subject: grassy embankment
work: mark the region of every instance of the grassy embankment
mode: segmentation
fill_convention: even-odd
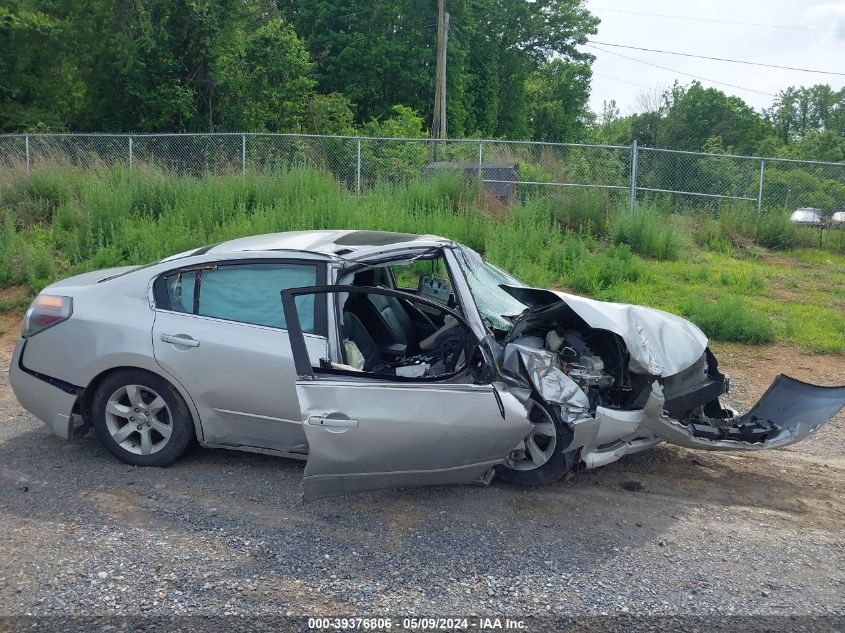
[[[620,204],[601,192],[572,190],[539,193],[506,211],[479,199],[475,191],[450,177],[393,187],[378,187],[359,197],[352,196],[331,180],[307,168],[276,174],[248,173],[242,176],[175,177],[147,168],[82,171],[59,167],[27,173],[11,171],[0,175],[0,289],[23,286],[26,290],[0,292],[0,312],[23,309],[33,294],[54,279],[87,270],[124,264],[141,264],[197,246],[251,234],[299,229],[362,228],[444,235],[470,245],[533,286],[558,287],[604,299],[646,304],[689,317],[715,339],[759,344],[775,341],[791,341],[810,351],[845,353],[845,231],[826,233],[823,250],[818,248],[818,232],[794,229],[780,213],[769,213],[759,223],[752,208],[722,206],[718,220],[708,211],[674,214],[656,204],[645,204],[631,217]]]

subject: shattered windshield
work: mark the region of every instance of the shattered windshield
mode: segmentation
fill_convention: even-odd
[[[511,319],[521,314],[528,306],[517,300],[500,287],[501,285],[526,286],[522,282],[490,263],[482,259],[478,253],[463,245],[461,250],[465,275],[472,295],[480,314],[487,324],[495,329],[506,331],[512,327]]]

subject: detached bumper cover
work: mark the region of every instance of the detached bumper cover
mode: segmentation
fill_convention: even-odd
[[[835,416],[845,405],[845,386],[827,387],[806,383],[781,374],[775,380],[755,406],[743,415],[722,420],[711,420],[712,424],[702,423],[684,423],[666,416],[649,416],[644,423],[644,427],[653,434],[671,443],[691,448],[710,450],[755,450],[779,448],[801,441]],[[658,394],[652,393],[650,400],[662,400]]]
[[[22,407],[44,422],[54,434],[63,439],[70,439],[72,435],[72,423],[71,416],[80,388],[64,383],[51,384],[48,377],[39,377],[35,372],[27,371],[21,360],[26,341],[22,338],[17,343],[9,368],[10,383],[14,393]]]
[[[827,387],[809,384],[781,374],[775,380],[758,402],[750,411],[734,420],[736,426],[756,424],[762,422],[774,425],[778,430],[777,435],[767,441],[770,446],[774,442],[791,443],[805,438],[835,416],[845,405],[845,386]],[[784,442],[781,438],[788,440]]]

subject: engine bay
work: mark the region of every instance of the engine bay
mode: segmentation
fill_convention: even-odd
[[[782,429],[771,420],[760,416],[737,416],[733,410],[722,406],[718,397],[728,392],[728,378],[719,371],[715,358],[708,348],[696,363],[676,374],[661,379],[644,372],[632,361],[622,338],[613,332],[589,327],[563,303],[535,308],[517,318],[513,328],[502,337],[506,369],[512,374],[517,373],[513,350],[519,350],[521,357],[518,373],[528,377],[539,398],[555,403],[580,407],[594,416],[598,408],[629,411],[642,409],[652,394],[654,384],[658,385],[664,399],[663,414],[675,420],[695,438],[713,441],[732,440],[751,444],[762,443],[778,434]],[[577,386],[579,393],[573,389],[549,388],[562,382]],[[561,394],[567,394],[565,403]]]

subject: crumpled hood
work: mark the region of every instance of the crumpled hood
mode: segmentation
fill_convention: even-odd
[[[619,335],[625,343],[631,357],[631,370],[637,373],[646,373],[663,378],[674,375],[693,365],[704,353],[708,340],[702,331],[692,323],[682,317],[649,307],[600,301],[558,291],[505,285],[501,287],[521,302],[531,307],[549,305],[561,300],[591,327],[610,331]]]

